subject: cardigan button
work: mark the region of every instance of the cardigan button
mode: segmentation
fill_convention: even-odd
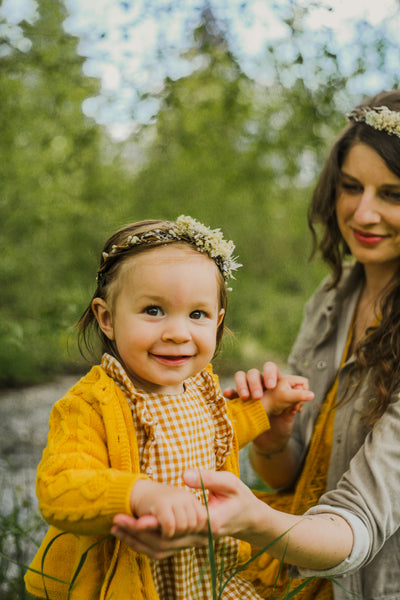
[[[316,367],[318,370],[322,370],[326,368],[327,366],[327,361],[323,360],[319,360],[316,365]]]

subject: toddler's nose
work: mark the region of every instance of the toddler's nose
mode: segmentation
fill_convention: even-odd
[[[169,319],[165,325],[162,337],[163,341],[171,341],[177,344],[181,344],[191,340],[191,338],[189,329],[185,319],[178,318]]]

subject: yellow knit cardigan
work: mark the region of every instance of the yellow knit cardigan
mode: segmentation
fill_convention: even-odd
[[[131,597],[137,600],[158,600],[147,557],[134,551],[129,547],[109,535],[114,515],[120,513],[131,514],[129,503],[131,488],[138,479],[145,477],[140,471],[137,441],[131,411],[121,390],[100,366],[96,366],[56,403],[50,415],[48,443],[37,471],[37,493],[41,512],[46,521],[51,525],[25,577],[26,589],[34,596],[51,600],[96,600],[126,600]],[[224,469],[239,475],[238,450],[269,427],[268,419],[260,401],[244,400],[227,401],[227,409],[235,431],[232,452],[227,458]],[[248,544],[240,541],[239,562],[244,562],[250,557]],[[85,559],[77,579],[70,585],[79,564]]]

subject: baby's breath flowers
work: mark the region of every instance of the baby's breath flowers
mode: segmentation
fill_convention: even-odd
[[[173,231],[178,237],[194,245],[198,251],[207,253],[209,257],[215,261],[223,274],[225,281],[230,277],[233,277],[232,272],[242,266],[232,255],[235,248],[235,246],[232,240],[226,241],[220,229],[213,230],[191,217],[182,215],[174,223]]]
[[[378,107],[360,107],[347,114],[347,119],[359,122],[364,122],[368,125],[377,130],[384,131],[390,135],[394,135],[400,138],[400,113],[392,110],[385,106],[380,106]]]
[[[146,245],[168,243],[176,241],[182,241],[188,243],[201,253],[206,253],[216,263],[222,274],[225,281],[234,276],[232,272],[242,266],[233,256],[233,252],[235,248],[233,241],[228,241],[224,240],[223,235],[220,229],[211,229],[195,219],[189,216],[181,215],[167,228],[157,228],[135,235],[130,235],[123,244],[112,246],[109,252],[102,252],[103,262],[102,269],[108,259],[125,250],[134,247]]]

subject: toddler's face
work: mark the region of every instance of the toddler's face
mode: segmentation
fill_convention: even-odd
[[[119,354],[130,377],[136,386],[147,391],[174,394],[183,392],[183,381],[203,369],[211,360],[215,351],[217,330],[225,312],[219,306],[218,266],[205,254],[201,254],[187,246],[174,244],[153,249],[128,259],[122,266],[116,282],[112,308],[104,311],[99,322],[105,334],[116,342]]]

